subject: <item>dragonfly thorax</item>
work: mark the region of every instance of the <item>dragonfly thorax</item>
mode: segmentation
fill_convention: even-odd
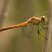
[[[28,20],[26,20],[30,23],[34,24],[38,24],[41,20],[39,17],[35,16],[32,17]]]

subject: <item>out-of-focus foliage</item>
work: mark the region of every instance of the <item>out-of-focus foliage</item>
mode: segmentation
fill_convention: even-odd
[[[46,30],[39,25],[40,34],[38,34],[38,25],[32,25],[34,26],[30,26],[25,29],[21,28],[13,29],[14,30],[9,30],[2,32],[1,31],[0,42],[1,42],[0,45],[0,50],[1,48],[0,52],[42,52],[42,48],[44,44],[43,44],[45,39],[44,38]],[[46,0],[9,0],[9,2],[7,10],[5,15],[6,15],[4,22],[4,24],[2,25],[6,26],[19,23],[22,22],[35,15],[38,16],[39,16],[43,15],[48,16],[48,1]],[[27,35],[30,35],[32,36],[32,39],[29,39],[25,37],[22,36],[26,34]],[[8,14],[8,15],[7,16],[7,14]],[[29,31],[29,29],[30,29],[30,30]],[[24,33],[25,32],[27,33]],[[28,37],[29,37],[30,36],[28,36]]]

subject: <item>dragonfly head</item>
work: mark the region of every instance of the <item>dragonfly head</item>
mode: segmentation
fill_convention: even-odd
[[[42,16],[40,17],[42,22],[47,23],[48,21],[47,17],[46,16]]]
[[[47,29],[48,19],[46,16],[42,16],[40,17],[41,19],[41,26],[45,29]]]

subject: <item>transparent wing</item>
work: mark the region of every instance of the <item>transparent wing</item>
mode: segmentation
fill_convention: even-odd
[[[34,38],[33,37],[34,33],[33,35],[34,30],[33,32],[33,26],[31,25],[32,26],[29,25],[25,27],[22,27],[23,38],[24,37],[28,39]]]
[[[39,38],[39,31],[38,33],[39,27],[38,25],[31,25],[33,24],[26,26],[27,27],[22,27],[22,29],[23,37],[29,39],[34,39],[34,36],[36,40],[38,36]]]

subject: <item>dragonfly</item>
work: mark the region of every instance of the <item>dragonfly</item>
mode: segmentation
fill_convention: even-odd
[[[18,28],[22,27],[22,31],[24,36],[30,38],[31,38],[32,34],[32,31],[34,33],[32,29],[34,29],[33,26],[37,25],[38,27],[38,31],[37,29],[38,34],[40,34],[39,25],[40,24],[45,30],[47,28],[46,23],[47,25],[48,20],[46,16],[34,16],[30,18],[24,22],[14,25],[10,26],[8,26],[0,28],[0,32],[2,32],[6,30],[17,28]],[[27,32],[28,32],[28,33],[27,34]]]
[[[15,28],[24,27],[25,27],[32,24],[35,25],[42,23],[44,24],[47,23],[47,17],[45,16],[34,16],[32,17],[26,21],[15,25],[5,27],[1,28],[0,27],[0,31],[3,31]],[[41,26],[45,28],[42,24]],[[38,31],[38,33],[39,33],[39,32]]]

